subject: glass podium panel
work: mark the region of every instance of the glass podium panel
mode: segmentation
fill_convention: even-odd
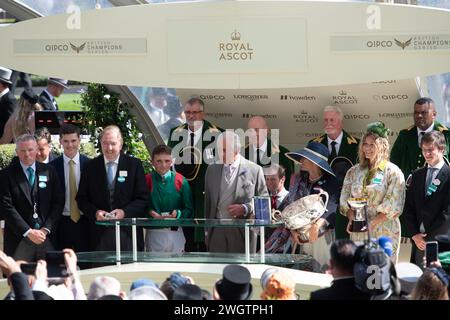
[[[276,227],[283,226],[283,222],[268,222],[264,220],[250,219],[181,219],[169,218],[163,219],[141,218],[127,218],[123,219],[117,220],[114,219],[110,220],[96,221],[96,225],[116,227],[116,222],[118,222],[120,226],[134,226],[132,225],[147,227],[160,227],[164,228],[177,226],[182,227],[204,227],[208,228],[213,227],[264,227]]]
[[[219,253],[197,252],[174,253],[137,252],[137,262],[181,263],[221,264],[261,264],[261,259],[260,254],[250,254],[250,258],[248,261],[245,254],[231,253]],[[296,265],[296,268],[304,271],[312,270],[312,256],[301,254],[265,254],[265,264],[279,266]],[[112,251],[99,251],[97,252],[83,252],[77,253],[78,262],[115,264],[117,260],[116,252]],[[122,251],[120,257],[122,263],[134,263],[132,251]]]
[[[79,253],[78,257],[79,261],[96,263],[115,263],[119,266],[121,263],[140,262],[186,262],[209,263],[266,263],[276,265],[301,264],[308,264],[310,259],[303,255],[277,254],[267,254],[263,251],[259,253],[250,253],[250,234],[253,229],[259,230],[260,248],[264,248],[265,244],[265,227],[271,227],[273,228],[283,226],[284,222],[274,222],[256,219],[163,219],[141,218],[124,218],[126,219],[97,221],[95,224],[106,227],[115,227],[116,241],[116,251]],[[245,253],[241,254],[231,253],[209,253],[200,252],[178,253],[137,252],[137,226],[144,227],[156,227],[165,228],[170,227],[231,228],[244,228],[245,234]],[[132,226],[132,237],[133,249],[131,252],[127,251],[122,252],[120,245],[120,227],[129,227]]]

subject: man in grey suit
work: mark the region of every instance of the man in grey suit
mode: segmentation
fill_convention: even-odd
[[[212,219],[247,219],[252,216],[253,212],[252,198],[255,196],[268,196],[268,193],[262,168],[258,165],[247,160],[240,155],[241,145],[239,136],[233,132],[227,131],[219,135],[217,142],[217,148],[219,159],[219,163],[213,164],[208,167],[205,177],[205,217]],[[244,234],[244,228],[224,228],[216,227],[207,229],[207,234],[206,243],[210,252],[242,253],[245,251]],[[254,243],[250,247],[255,250]],[[250,237],[254,242],[254,236]]]

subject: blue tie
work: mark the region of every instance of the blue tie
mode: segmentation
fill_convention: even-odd
[[[112,169],[114,162],[110,161],[112,162],[108,162],[107,165],[108,166],[107,173],[107,174],[108,183],[111,187],[114,179],[113,168]]]
[[[26,171],[27,171],[28,175],[28,181],[31,187],[35,186],[34,185],[35,180],[35,176],[34,169],[32,167],[28,167]]]

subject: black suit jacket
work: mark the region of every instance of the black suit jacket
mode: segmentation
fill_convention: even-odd
[[[65,197],[65,184],[66,186],[65,180],[63,156],[59,156],[59,157],[52,159],[50,163],[49,164],[53,166],[55,168],[58,175],[61,187],[61,189]],[[80,173],[81,173],[85,165],[89,159],[89,158],[81,154],[80,155]]]
[[[143,166],[140,160],[121,153],[115,179],[115,186],[113,199],[113,203],[110,205],[110,197],[107,185],[107,177],[103,154],[86,163],[82,172],[78,192],[76,198],[79,208],[91,222],[91,239],[93,240],[92,247],[98,250],[115,250],[114,243],[114,239],[110,239],[110,244],[104,246],[100,244],[103,237],[114,237],[114,233],[106,232],[108,228],[101,226],[95,225],[97,210],[103,210],[109,212],[115,209],[122,209],[125,213],[125,218],[144,217],[149,203],[149,190],[145,179]],[[131,228],[121,228],[126,234],[125,240],[121,238],[122,245],[131,249]],[[138,237],[138,246],[141,251],[143,248],[143,237],[142,230],[140,227],[137,233]],[[124,182],[119,182],[117,178],[120,171],[126,171],[127,175]]]
[[[327,288],[316,290],[318,291],[311,292],[310,300],[369,300],[370,296],[358,290],[355,286],[354,278],[337,279],[333,281],[331,286]]]
[[[44,110],[49,110],[53,111],[58,110],[58,107],[55,108],[52,101],[50,97],[44,89],[39,96],[38,103],[42,106]]]
[[[444,164],[436,177],[440,182],[436,191],[429,196],[426,196],[425,183],[427,171],[427,165],[413,172],[411,182],[406,194],[405,204],[403,214],[405,217],[408,229],[412,235],[420,234],[419,225],[423,222],[426,235],[425,241],[432,241],[436,235],[445,234],[450,230],[450,167]]]
[[[4,241],[4,250],[7,254],[12,256],[17,246],[23,238],[23,234],[29,229],[33,227],[33,205],[27,179],[19,161],[16,157],[8,167],[0,171],[0,210],[3,212],[5,220]],[[64,205],[64,199],[63,194],[60,189],[60,183],[58,177],[54,168],[48,165],[36,162],[36,184],[39,184],[39,176],[45,176],[47,180],[44,187],[37,187],[36,197],[37,205],[37,210],[42,220],[42,227],[46,228],[53,232],[55,226],[60,216],[61,211]]]
[[[17,106],[17,100],[13,94],[9,91],[7,94],[3,95],[0,99],[0,138],[3,134],[5,125],[8,120],[15,110]]]

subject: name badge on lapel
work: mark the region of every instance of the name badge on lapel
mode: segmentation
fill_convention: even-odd
[[[119,171],[119,176],[117,180],[120,183],[124,183],[128,174],[127,175],[127,171]]]
[[[44,175],[39,175],[38,178],[39,183],[38,184],[39,188],[43,189],[47,187],[48,177]]]
[[[437,190],[439,185],[441,183],[439,179],[433,179],[431,184],[429,186],[427,190],[427,191],[426,195],[429,196]]]
[[[381,171],[380,173],[376,173],[378,174],[372,179],[371,184],[376,185],[380,185],[382,182],[384,175]]]

